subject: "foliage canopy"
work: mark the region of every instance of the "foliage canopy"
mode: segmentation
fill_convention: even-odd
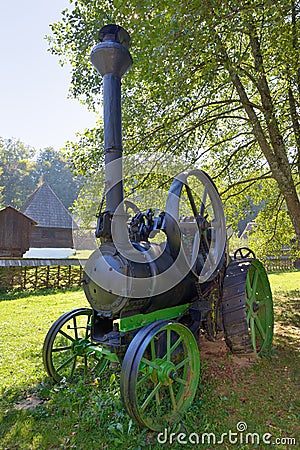
[[[132,54],[135,64],[123,81],[123,111],[125,152],[147,156],[147,152],[163,152],[167,160],[179,154],[187,164],[198,164],[212,176],[221,191],[229,221],[237,223],[240,216],[247,216],[255,204],[260,207],[255,233],[263,237],[256,246],[259,254],[279,252],[283,243],[290,246],[292,237],[298,247],[300,242],[300,205],[299,201],[300,141],[299,103],[300,99],[299,32],[300,3],[296,0],[241,0],[209,0],[203,3],[196,0],[178,2],[173,0],[152,2],[147,0],[130,2],[89,0],[70,0],[71,7],[63,11],[61,21],[52,25],[52,35],[49,39],[51,51],[61,56],[61,62],[70,62],[72,66],[71,93],[97,111],[101,102],[101,77],[90,67],[89,56],[91,48],[96,42],[98,29],[106,23],[117,23],[125,27],[132,37]],[[88,173],[101,162],[102,123],[100,118],[95,130],[86,130],[78,144],[69,143],[74,169],[79,172]]]
[[[51,148],[46,148],[38,152],[32,147],[26,145],[20,141],[15,139],[8,139],[0,138],[0,205],[10,205],[16,208],[20,208],[28,197],[37,187],[39,183],[46,182],[50,185],[56,194],[67,208],[71,206],[78,194],[80,188],[83,182],[81,177],[76,177],[72,174],[66,158],[62,153]]]

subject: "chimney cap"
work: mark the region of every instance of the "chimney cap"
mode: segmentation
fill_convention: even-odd
[[[110,24],[103,26],[100,30],[98,36],[100,41],[102,42],[108,40],[114,41],[119,43],[128,49],[129,49],[130,43],[130,37],[128,33],[125,29],[118,25],[114,24]]]

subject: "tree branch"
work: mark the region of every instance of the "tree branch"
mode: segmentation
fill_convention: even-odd
[[[250,178],[246,180],[241,180],[236,182],[220,193],[220,196],[222,196],[235,187],[239,185],[246,184],[248,184],[245,188],[237,193],[232,194],[225,198],[227,199],[238,195],[246,189],[254,184],[258,181],[266,179],[270,179],[273,178],[273,177],[270,170],[264,174],[260,176],[252,178]]]

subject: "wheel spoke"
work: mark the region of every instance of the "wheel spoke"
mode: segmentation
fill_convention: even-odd
[[[266,338],[266,334],[264,329],[262,325],[258,316],[256,314],[255,319],[255,323],[260,333],[263,340],[267,339]]]
[[[200,247],[199,231],[198,230],[195,234],[194,238],[192,251],[191,264],[193,263],[193,265],[196,263],[197,257],[199,253]]]
[[[91,316],[89,316],[87,317],[86,330],[85,335],[85,339],[89,339],[90,335],[89,337],[90,327],[90,322]]]
[[[161,384],[159,381],[157,384],[149,395],[143,403],[140,408],[143,412],[145,410],[151,400],[156,394],[156,391],[157,393],[159,389],[161,385]]]
[[[169,387],[169,389],[171,400],[172,405],[174,413],[177,409],[177,406],[175,398],[172,384],[170,384]]]
[[[251,314],[251,309],[249,309],[246,313],[246,320],[249,326],[250,326],[249,323],[250,319],[252,312]]]
[[[196,205],[190,187],[186,183],[185,186],[188,197],[193,213],[194,217],[196,218],[198,217],[198,213]]]
[[[159,370],[160,368],[160,367],[155,361],[151,361],[143,357],[141,360],[141,362],[142,362],[149,366],[154,368],[155,369]]]
[[[207,196],[207,188],[208,187],[204,186],[204,190],[203,192],[201,204],[200,211],[200,217],[203,217],[204,215],[205,207]]]
[[[75,338],[76,340],[78,339],[78,335],[77,324],[76,316],[73,317],[74,331]]]
[[[151,349],[151,354],[152,360],[155,360],[156,357],[155,344],[154,340],[151,340],[151,345],[150,343]]]
[[[57,372],[61,372],[59,371],[68,365],[74,360],[76,361],[76,355],[73,355],[70,357],[56,369]]]
[[[182,378],[177,377],[176,376],[175,381],[183,385],[187,385],[187,381],[182,379]]]
[[[256,293],[257,287],[257,285],[259,274],[258,270],[255,270],[252,284],[252,300]]]
[[[147,379],[148,379],[151,374],[151,372],[149,372],[144,375],[137,381],[136,386],[138,387]]]
[[[172,354],[180,344],[182,342],[183,338],[180,336],[170,349],[170,354]],[[163,360],[165,360],[167,355],[166,354],[163,358]]]
[[[157,412],[158,414],[158,409],[160,405],[161,404],[159,395],[159,391],[156,391],[155,396],[156,404],[157,408]]]
[[[170,351],[171,345],[171,332],[169,328],[167,330],[167,350],[166,357],[169,362],[170,358],[170,354],[171,355]]]
[[[66,347],[61,347],[53,348],[52,351],[53,353],[57,352],[64,351],[72,349],[72,346],[64,346]]]
[[[256,339],[255,326],[254,317],[251,316],[250,319],[251,338],[252,345],[255,352],[257,351],[256,344]]]
[[[68,339],[73,342],[76,340],[61,329],[58,331],[58,332]]]
[[[252,290],[249,277],[247,277],[246,280],[246,291],[247,297],[246,301],[249,302],[250,302],[250,301],[252,294]]]
[[[175,369],[178,370],[182,367],[189,363],[190,359],[191,358],[187,357],[175,366]]]
[[[88,363],[87,355],[84,355],[84,369],[85,375],[87,375]]]

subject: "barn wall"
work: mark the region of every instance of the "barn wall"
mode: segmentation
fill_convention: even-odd
[[[21,256],[29,249],[30,243],[30,234],[32,226],[32,222],[24,216],[13,209],[8,208],[0,212],[0,256]]]
[[[73,242],[72,229],[62,228],[52,228],[40,227],[36,226],[32,231],[30,241],[30,247],[39,248],[73,248]]]

